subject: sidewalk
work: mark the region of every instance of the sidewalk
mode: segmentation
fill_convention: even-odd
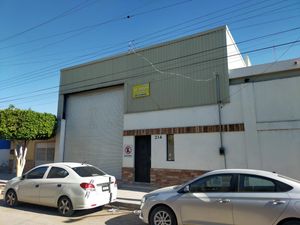
[[[132,209],[132,210],[140,208],[141,200],[144,195],[156,189],[155,187],[146,184],[141,184],[135,183],[137,184],[119,184],[118,187],[117,201],[111,204],[118,207],[123,207],[128,209]]]

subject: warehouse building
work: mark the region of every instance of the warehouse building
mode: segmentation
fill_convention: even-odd
[[[299,87],[300,81],[299,65],[296,60],[267,65],[246,67],[250,64],[245,62],[227,27],[225,26],[140,50],[132,49],[128,53],[61,70],[60,91],[58,107],[59,130],[56,138],[55,161],[71,161],[91,163],[127,182],[140,182],[151,183],[162,186],[181,182],[210,170],[222,168],[254,168],[276,171],[298,178],[300,169],[299,162],[299,147],[300,121],[300,102],[295,100],[300,96]],[[289,155],[289,163],[282,163],[281,157]],[[284,87],[285,91],[280,95]]]

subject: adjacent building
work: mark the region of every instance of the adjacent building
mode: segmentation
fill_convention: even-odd
[[[0,140],[0,172],[6,172],[8,168],[9,157],[10,153],[10,141],[4,140]]]
[[[47,163],[52,163],[54,162],[55,142],[55,138],[52,138],[48,140],[38,140],[28,141],[27,148],[26,163],[24,168],[24,172],[26,172],[36,166]],[[11,173],[15,173],[16,171],[16,164],[15,160],[14,149],[19,148],[20,144],[16,141],[12,141],[10,145],[10,154],[8,158],[8,162],[9,172]]]
[[[227,27],[225,26],[140,50],[132,49],[128,53],[61,70],[61,74],[58,110],[59,128],[56,139],[55,161],[71,161],[91,163],[127,182],[140,182],[151,183],[162,186],[179,183],[213,169],[228,168],[255,168],[276,171],[299,179],[300,161],[300,100],[300,70],[299,59],[256,66],[251,66],[244,60]]]

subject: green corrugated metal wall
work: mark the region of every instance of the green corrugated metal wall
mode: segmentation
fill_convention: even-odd
[[[130,53],[75,67],[63,70],[61,74],[61,79],[60,94],[66,94],[110,86],[120,84],[125,84],[125,113],[149,111],[214,104],[216,103],[216,81],[214,78],[216,73],[220,74],[221,98],[228,102],[229,88],[228,73],[226,53],[226,48],[219,48],[226,45],[226,26],[212,30],[145,49],[140,50],[135,53]],[[139,98],[132,98],[132,86],[145,83],[150,83],[150,96]],[[195,81],[199,79],[203,80],[210,79],[209,81]],[[149,61],[155,65],[152,67]],[[163,71],[158,73],[157,69]],[[171,74],[169,73],[175,73],[180,75]]]

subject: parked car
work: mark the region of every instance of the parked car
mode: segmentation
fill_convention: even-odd
[[[53,207],[57,207],[60,214],[64,216],[71,216],[75,210],[80,210],[93,208],[107,204],[116,200],[117,194],[117,189],[116,178],[91,165],[78,163],[52,163],[38,166],[32,169],[21,177],[17,177],[7,182],[4,192],[5,202],[9,207],[15,207],[18,202],[23,202]]]
[[[257,170],[235,169],[226,169],[209,172],[193,180],[182,185],[164,188],[157,190],[145,195],[142,200],[140,217],[143,221],[152,225],[184,225],[189,224],[206,225],[210,224],[243,225],[300,225],[300,181],[295,180],[275,173]]]

